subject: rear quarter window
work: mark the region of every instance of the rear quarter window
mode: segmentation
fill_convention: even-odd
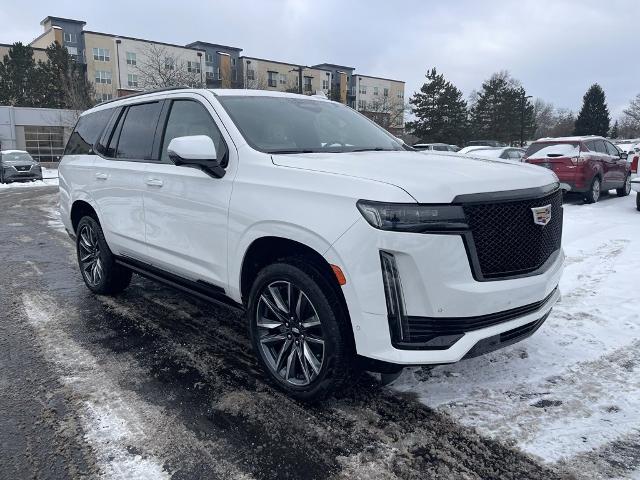
[[[99,111],[83,115],[79,119],[67,143],[64,154],[67,155],[84,155],[93,154],[93,147],[103,131],[113,112],[113,109],[104,109]]]

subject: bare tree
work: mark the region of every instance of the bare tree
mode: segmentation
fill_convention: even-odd
[[[534,112],[536,128],[534,138],[546,137],[550,136],[550,131],[556,126],[556,111],[554,105],[539,98],[537,98],[534,103]]]
[[[401,129],[401,125],[403,125],[404,114],[408,109],[408,105],[405,104],[401,98],[395,98],[389,95],[387,96],[382,95],[381,98],[367,104],[366,108],[361,112],[369,118],[387,130],[392,132],[396,132]]]
[[[193,62],[190,68],[188,62],[168,49],[164,46],[155,44],[147,44],[142,50],[136,65],[136,70],[138,77],[139,86],[145,90],[168,87],[178,86],[201,87],[205,86],[204,85],[200,62]]]
[[[640,130],[640,94],[638,94],[630,103],[628,108],[623,111],[624,116],[626,117],[626,121],[627,125],[633,126],[635,125]]]

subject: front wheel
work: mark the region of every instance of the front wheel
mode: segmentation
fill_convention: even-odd
[[[120,293],[129,285],[132,277],[132,271],[115,263],[115,259],[106,242],[100,225],[93,217],[85,216],[80,221],[78,225],[76,242],[78,263],[85,283],[89,289],[95,293],[109,295]]]
[[[326,279],[314,265],[297,259],[292,259],[265,267],[258,275],[250,292],[247,313],[252,344],[262,368],[275,383],[290,395],[301,400],[318,400],[342,388],[353,374],[353,357],[348,340],[350,326],[336,293]]]
[[[616,189],[617,196],[620,197],[628,196],[630,194],[631,190],[631,176],[627,174],[623,187]]]
[[[601,193],[601,183],[600,178],[596,176],[593,180],[590,187],[589,191],[586,192],[584,199],[586,203],[595,203],[599,200]]]

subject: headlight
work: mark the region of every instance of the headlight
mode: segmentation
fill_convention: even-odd
[[[358,200],[357,205],[358,209],[370,225],[377,229],[384,230],[423,233],[421,232],[455,231],[469,229],[462,206],[450,205],[408,204],[379,202],[364,200]]]

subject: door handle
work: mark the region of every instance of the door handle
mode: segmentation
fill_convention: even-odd
[[[162,187],[163,185],[163,181],[160,179],[149,178],[146,180],[146,184],[149,186]]]
[[[99,180],[106,180],[108,177],[108,175],[104,173],[100,173],[100,172],[95,174],[95,178]]]

